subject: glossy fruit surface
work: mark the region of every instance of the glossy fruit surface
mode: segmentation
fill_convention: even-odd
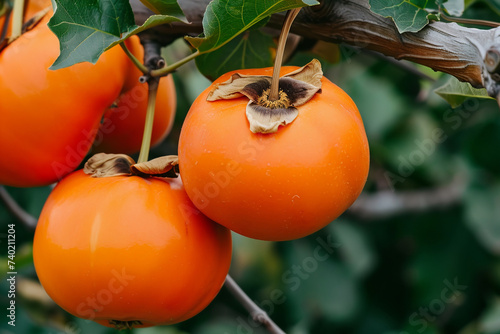
[[[141,146],[147,109],[148,91],[147,84],[140,83],[139,79],[142,74],[129,60],[129,66],[124,87],[114,106],[108,108],[105,112],[102,124],[93,149],[95,152],[118,153],[134,153],[139,151]],[[171,129],[175,118],[176,102],[176,93],[173,78],[169,75],[160,79],[157,95],[151,144],[153,146],[159,143],[167,136]],[[144,56],[144,51],[137,36],[134,36],[127,41],[127,46],[137,59],[142,60]]]
[[[345,92],[325,78],[322,79],[322,92],[300,107],[298,117],[290,124],[271,134],[255,134],[251,132],[245,114],[248,99],[244,97],[230,100],[206,101],[207,94],[213,86],[228,79],[233,72],[224,75],[198,97],[191,107],[182,128],[179,145],[179,163],[181,176],[188,194],[196,206],[210,218],[236,232],[248,237],[266,240],[288,240],[303,237],[320,229],[335,219],[355,201],[365,184],[369,167],[369,148],[361,117],[353,101]],[[235,71],[241,74],[254,75],[272,75],[272,68]],[[296,68],[282,68],[281,76]]]
[[[231,257],[231,236],[229,230],[211,221],[197,210],[187,196],[179,179],[167,180],[162,179],[119,176],[102,178],[91,178],[80,170],[69,175],[58,184],[49,197],[42,211],[35,234],[33,250],[35,268],[40,281],[51,298],[64,309],[74,315],[86,319],[90,319],[109,327],[125,322],[134,323],[133,327],[143,327],[180,322],[194,316],[209,304],[221,288],[229,268]]]
[[[53,183],[76,168],[87,153],[97,132],[103,112],[118,97],[123,85],[128,59],[120,48],[116,47],[104,53],[96,64],[82,63],[66,68],[55,70],[48,69],[59,55],[59,43],[57,37],[47,28],[47,21],[53,13],[49,13],[34,29],[24,34],[4,49],[0,54],[0,184],[22,187],[38,186]]]

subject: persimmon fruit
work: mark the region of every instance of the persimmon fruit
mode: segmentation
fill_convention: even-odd
[[[64,309],[75,316],[96,321],[105,326],[118,328],[139,327],[176,323],[194,316],[210,303],[222,286],[228,271],[231,259],[231,232],[210,220],[195,208],[185,192],[180,179],[144,178],[136,176],[119,176],[95,178],[77,170],[59,182],[48,198],[40,216],[34,237],[33,250],[35,268],[39,279],[49,296]]]
[[[130,154],[140,151],[147,109],[148,91],[147,84],[138,82],[142,74],[128,59],[129,64],[123,89],[113,106],[108,107],[104,113],[102,123],[93,148],[93,152],[120,153]],[[176,102],[176,91],[172,75],[160,78],[157,94],[151,143],[151,147],[157,145],[167,136],[171,129],[175,118]],[[127,47],[136,58],[142,60],[144,56],[144,50],[136,35],[126,40]]]
[[[279,127],[276,133],[263,134],[251,132],[245,112],[249,99],[242,97],[227,100],[207,101],[208,93],[219,84],[228,80],[236,72],[243,75],[272,75],[272,68],[239,70],[227,73],[218,79],[193,102],[182,127],[179,143],[179,163],[180,173],[187,193],[198,209],[213,220],[242,235],[257,239],[278,241],[300,238],[319,230],[343,213],[355,200],[362,190],[366,181],[369,167],[369,148],[362,120],[355,104],[345,92],[326,78],[321,78],[322,90],[306,103],[298,107],[298,116],[292,123]],[[281,68],[281,76],[298,68],[294,67]]]
[[[50,12],[31,30],[23,34],[0,52],[0,152],[0,184],[19,187],[29,187],[45,185],[55,182],[77,168],[89,150],[97,133],[104,110],[113,103],[120,93],[124,84],[128,61],[127,57],[120,47],[115,47],[103,53],[95,65],[88,63],[82,63],[58,70],[48,70],[60,53],[58,38],[49,30],[47,23],[53,12]]]

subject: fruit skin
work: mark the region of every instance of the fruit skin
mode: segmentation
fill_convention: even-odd
[[[116,106],[110,107],[105,111],[102,124],[93,147],[93,152],[120,153],[132,154],[139,151],[141,146],[147,109],[148,85],[138,82],[142,73],[129,61],[129,69],[124,87],[116,102]],[[167,136],[173,126],[176,108],[176,92],[172,75],[160,78],[157,95],[153,129],[151,141],[151,146],[158,144]],[[127,46],[137,59],[142,60],[144,56],[144,50],[137,36],[133,36],[126,41]]]
[[[316,95],[307,103],[298,107],[299,115],[291,124],[280,128],[274,134],[255,134],[250,131],[244,111],[249,99],[243,98],[210,102],[206,101],[207,94],[217,83],[225,81],[235,72],[250,75],[272,75],[272,68],[241,70],[227,73],[217,80],[196,99],[186,117],[181,131],[179,143],[179,161],[180,173],[187,192],[194,204],[208,217],[234,231],[248,237],[265,240],[289,240],[304,237],[322,228],[339,216],[355,201],[365,184],[369,168],[369,148],[361,117],[353,101],[345,92],[325,78],[322,79],[322,93]],[[295,67],[282,68],[281,75],[296,69]]]
[[[220,290],[229,268],[231,257],[231,236],[229,230],[211,221],[196,209],[187,196],[179,179],[144,178],[120,176],[101,178],[91,178],[80,170],[69,175],[58,184],[49,197],[42,211],[35,234],[33,248],[34,263],[39,280],[51,298],[64,309],[75,316],[93,320],[105,326],[113,327],[108,320],[132,321],[139,319],[144,327],[162,324],[173,324],[190,318],[206,307]]]
[[[103,111],[118,97],[124,83],[128,57],[117,47],[103,53],[96,64],[82,63],[63,69],[55,70],[48,69],[59,55],[59,43],[57,38],[49,29],[46,24],[52,14],[50,12],[35,28],[21,36],[0,53],[0,184],[21,187],[28,187],[46,185],[54,182],[75,169],[89,150],[99,127]]]

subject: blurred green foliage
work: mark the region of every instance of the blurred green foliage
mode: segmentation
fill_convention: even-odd
[[[362,215],[351,210],[319,232],[300,240],[276,243],[253,240],[234,234],[233,262],[230,273],[255,302],[265,310],[286,333],[354,334],[449,334],[500,333],[500,153],[500,115],[496,101],[469,100],[454,110],[432,91],[448,79],[443,75],[431,74],[435,83],[406,70],[410,63],[403,66],[341,45],[337,50],[343,59],[335,65],[323,62],[325,75],[345,90],[357,104],[364,120],[371,150],[371,172],[363,195],[374,197],[387,190],[399,194],[412,194],[424,189],[429,191],[424,199],[432,202],[433,193],[458,179],[464,187],[458,194],[444,194],[456,199],[445,205],[424,205],[416,209],[405,209],[384,215]],[[69,315],[39,294],[29,283],[37,280],[32,261],[31,247],[33,232],[22,225],[0,203],[0,303],[3,309],[0,333],[48,333],[103,334],[117,331]],[[267,333],[255,324],[240,304],[223,288],[212,304],[196,317],[178,325],[127,331],[136,334],[184,334]],[[178,96],[178,109],[174,128],[169,137],[152,151],[153,156],[176,154],[178,135],[184,118],[192,101],[209,83],[190,62],[174,74]],[[16,224],[16,235],[18,284],[16,328],[9,326],[6,319],[7,291],[7,224]],[[19,204],[32,215],[38,216],[51,187],[8,190]],[[487,19],[498,20],[498,14],[492,11],[491,3],[482,1],[469,4],[464,16],[479,17],[488,10]],[[168,63],[188,51],[180,40],[165,52]],[[288,63],[301,66],[316,55],[299,51]],[[442,133],[438,142],[433,135],[437,129]]]

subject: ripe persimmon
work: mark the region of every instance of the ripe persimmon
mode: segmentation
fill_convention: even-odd
[[[92,177],[81,171],[76,171],[60,181],[48,198],[43,209],[36,229],[33,246],[34,265],[39,279],[49,296],[64,309],[75,316],[95,321],[105,326],[118,328],[139,327],[176,323],[194,316],[209,304],[223,285],[231,260],[231,232],[210,220],[195,208],[185,192],[180,179],[144,178],[133,176]]]
[[[129,61],[129,70],[126,75],[126,82],[120,95],[113,106],[106,109],[100,129],[95,141],[93,151],[97,152],[118,153],[134,153],[139,151],[141,145],[147,108],[148,92],[147,84],[138,82],[142,73]],[[174,121],[176,108],[176,91],[172,75],[160,78],[157,94],[151,143],[151,147],[159,143],[167,136],[171,129]],[[137,59],[142,60],[144,56],[144,50],[137,36],[133,36],[126,41],[127,47]]]
[[[49,12],[32,30],[25,33],[0,52],[0,184],[21,187],[28,187],[45,185],[55,182],[78,167],[91,146],[99,127],[103,112],[119,95],[124,83],[128,60],[124,52],[117,46],[103,53],[95,65],[88,63],[80,63],[67,68],[52,70],[48,70],[59,54],[59,40],[49,29],[47,23],[53,12]]]
[[[297,107],[298,115],[291,123],[280,127],[273,133],[253,133],[249,128],[249,121],[244,114],[249,101],[246,96],[207,102],[207,97],[221,84],[229,79],[251,75],[272,76],[272,68],[239,70],[227,73],[217,80],[194,101],[181,129],[179,145],[179,161],[180,173],[186,190],[193,203],[208,217],[234,231],[248,237],[266,240],[288,240],[303,237],[320,229],[335,219],[353,203],[362,190],[366,181],[369,167],[369,149],[363,123],[356,105],[344,91],[320,74],[321,92],[314,95],[308,102]],[[293,67],[281,68],[281,75],[298,69]]]

